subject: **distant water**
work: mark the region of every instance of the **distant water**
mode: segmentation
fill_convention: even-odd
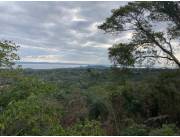
[[[36,62],[19,62],[15,64],[22,66],[20,67],[24,68],[28,69],[26,68],[37,69],[49,69],[64,68],[71,68],[86,67],[90,65],[86,64],[77,64],[63,63],[46,63],[38,62],[40,63]]]

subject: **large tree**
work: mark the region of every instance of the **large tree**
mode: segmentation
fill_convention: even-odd
[[[150,64],[158,62],[161,63],[167,63],[174,64],[180,68],[180,62],[176,55],[179,46],[180,36],[180,2],[130,2],[124,6],[114,10],[112,10],[112,15],[106,19],[104,23],[98,27],[108,33],[118,34],[122,34],[122,32],[131,33],[133,37],[125,43],[117,43],[112,46],[109,50],[109,57],[114,64],[118,64],[128,66],[132,66],[135,64],[143,64],[145,63]]]
[[[14,65],[14,61],[17,60],[19,60],[19,57],[16,52],[17,52],[17,50],[19,46],[18,46],[14,43],[10,41],[4,40],[6,41],[0,41],[0,68],[10,68]]]

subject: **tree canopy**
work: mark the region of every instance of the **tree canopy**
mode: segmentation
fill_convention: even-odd
[[[17,60],[19,60],[19,57],[16,52],[17,52],[17,51],[19,47],[20,46],[18,46],[14,43],[12,41],[8,41],[6,40],[4,41],[0,41],[0,67],[4,67],[8,68],[13,66],[11,65],[14,65],[14,61]]]
[[[176,66],[180,67],[180,62],[176,55],[177,49],[179,47],[180,33],[180,2],[130,2],[124,6],[117,9],[112,10],[112,15],[106,19],[104,23],[97,27],[103,30],[108,33],[111,33],[116,35],[121,34],[121,36],[123,32],[132,34],[131,39],[125,43],[117,43],[112,46],[109,50],[109,57],[114,64],[129,66],[133,66],[135,64],[145,64],[152,65],[158,62],[159,63],[175,64]],[[164,58],[166,61],[165,63]]]

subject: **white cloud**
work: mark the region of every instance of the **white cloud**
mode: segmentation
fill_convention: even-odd
[[[22,61],[25,62],[46,62],[55,63],[59,62],[64,63],[72,63],[87,64],[103,64],[105,63],[101,61],[105,59],[103,58],[97,58],[97,56],[88,55],[88,57],[82,58],[77,61],[75,58],[70,60],[68,59],[70,58],[59,55],[39,55],[37,56],[26,56],[22,58]],[[91,58],[95,59],[97,59],[93,61]]]
[[[48,29],[53,27],[57,25],[56,24],[52,22],[45,22],[47,23],[43,23],[43,27]]]
[[[74,9],[70,10],[70,11],[72,15],[72,21],[87,21],[85,18],[80,15],[80,10],[81,9],[78,8]]]
[[[86,42],[83,46],[84,47],[88,47],[101,48],[108,48],[112,46],[111,44],[101,43],[89,41],[90,42]]]
[[[41,47],[32,46],[26,45],[21,45],[20,48],[29,49],[29,50],[34,49],[46,51],[58,52],[59,50],[55,48]]]
[[[22,60],[31,61],[66,62],[70,62],[97,63],[103,64],[109,62],[108,57],[107,50],[113,43],[124,42],[131,38],[132,34],[130,33],[124,33],[118,36],[118,37],[107,34],[97,28],[97,26],[103,22],[105,18],[111,15],[111,10],[127,3],[122,1],[110,2],[94,2],[96,1],[88,2],[64,2],[0,2],[0,23],[1,21],[0,30],[1,30],[0,39],[5,39],[12,40],[16,43],[21,46],[20,53]]]
[[[22,61],[29,62],[33,61],[34,62],[61,62],[59,61],[63,62],[61,60],[61,56],[57,55],[40,55],[38,56],[26,56],[22,58]]]
[[[98,25],[99,25],[103,22],[95,22],[91,24],[88,28],[88,30],[94,33],[98,31]]]

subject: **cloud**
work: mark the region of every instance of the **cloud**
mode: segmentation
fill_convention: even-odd
[[[1,21],[0,30],[1,30],[0,39],[5,39],[12,40],[21,46],[19,53],[22,61],[31,61],[66,62],[78,62],[94,64],[105,64],[109,63],[107,52],[107,49],[118,39],[113,36],[106,34],[100,30],[97,29],[97,26],[104,21],[105,18],[111,14],[111,10],[118,7],[126,4],[128,2],[94,2],[96,1],[90,2],[23,2],[19,1],[17,2],[0,2],[0,23]],[[127,34],[121,38],[125,39],[123,40],[127,39],[129,34]]]
[[[25,56],[23,59],[23,61],[30,62],[33,60],[35,62],[59,62],[60,59],[61,61],[61,56],[55,55],[39,55],[35,56]]]
[[[54,48],[47,48],[41,47],[31,46],[25,45],[21,45],[21,47],[19,48],[27,49],[31,50],[32,49],[45,51],[49,51],[58,52],[58,50]]]

